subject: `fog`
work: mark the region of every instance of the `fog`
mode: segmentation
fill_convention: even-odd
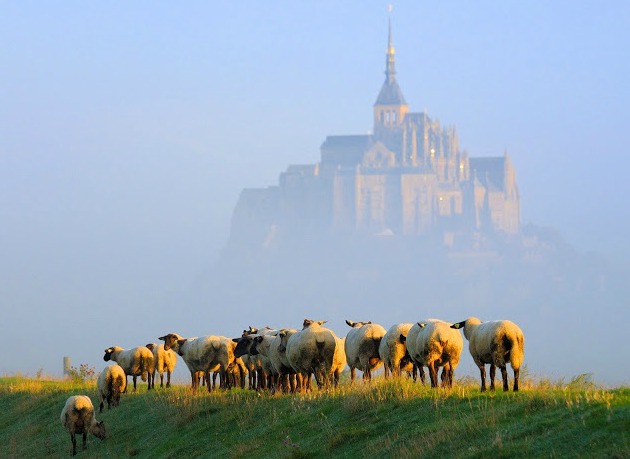
[[[0,304],[5,343],[0,354],[0,374],[61,374],[63,357],[101,369],[104,348],[115,344],[127,348],[156,341],[162,334],[238,336],[249,325],[299,328],[305,317],[326,321],[339,336],[348,332],[344,320],[370,320],[386,326],[436,317],[455,322],[474,314],[484,320],[508,318],[520,324],[526,335],[525,364],[532,375],[560,379],[591,372],[601,384],[628,384],[630,349],[621,326],[629,322],[630,226],[627,108],[630,104],[630,65],[626,58],[630,6],[555,4],[515,5],[399,2],[391,15],[399,83],[412,111],[423,111],[458,129],[460,144],[472,156],[500,156],[507,150],[517,172],[523,228],[546,242],[533,262],[510,246],[497,245],[494,257],[479,260],[451,257],[430,241],[406,241],[390,238],[282,241],[272,251],[230,243],[230,221],[241,189],[274,185],[288,165],[318,162],[320,144],[330,134],[363,134],[372,129],[372,106],[382,82],[388,20],[386,5],[367,5],[360,1],[225,5],[192,2],[184,6],[146,2],[87,5],[79,1],[50,6],[28,1],[3,5],[0,24],[0,110]],[[477,374],[469,354],[464,353],[457,375]],[[178,376],[185,378],[184,365],[179,361]]]

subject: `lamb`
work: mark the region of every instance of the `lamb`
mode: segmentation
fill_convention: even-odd
[[[465,337],[469,342],[469,350],[480,371],[482,392],[486,390],[486,381],[485,364],[490,364],[490,391],[495,389],[494,380],[497,365],[501,370],[504,391],[509,391],[507,371],[506,367],[508,362],[512,365],[514,377],[513,391],[518,391],[519,370],[524,358],[524,336],[522,331],[514,322],[507,320],[492,321],[483,323],[476,317],[470,317],[465,320],[454,324],[450,327],[457,329],[463,328]]]
[[[420,369],[425,364],[428,368],[432,388],[438,388],[438,380],[437,373],[440,366],[444,367],[442,374],[442,382],[445,387],[452,387],[454,372],[458,365],[463,347],[463,340],[459,332],[451,328],[451,324],[437,319],[430,319],[425,322],[418,322],[419,331],[416,336],[414,345],[413,346],[408,338],[407,342],[409,351],[411,357]]]
[[[303,375],[303,382],[300,391],[310,388],[310,378],[313,373],[319,388],[327,388],[336,371],[335,360],[337,349],[340,342],[332,331],[322,326],[326,321],[315,321],[306,318],[303,323],[303,329],[295,333],[288,338],[286,348],[286,356],[293,369]]]
[[[120,365],[115,364],[107,367],[100,373],[97,382],[97,387],[100,403],[99,413],[102,413],[104,406],[104,402],[107,401],[108,408],[119,406],[120,397],[121,393],[126,389],[127,382],[127,378],[123,369]]]
[[[196,392],[199,385],[199,380],[196,372],[203,371],[206,377],[208,391],[212,390],[209,380],[209,374],[214,371],[218,371],[221,377],[221,388],[228,388],[227,375],[228,367],[232,364],[235,358],[232,344],[228,337],[212,335],[199,338],[192,338],[186,339],[175,333],[170,333],[159,338],[163,341],[165,350],[172,349],[182,357],[188,368],[191,374],[193,392]]]
[[[60,419],[63,426],[70,434],[72,445],[72,456],[76,455],[76,434],[82,434],[82,442],[83,450],[87,449],[87,433],[89,432],[102,440],[106,438],[106,429],[104,423],[96,420],[93,405],[90,398],[85,395],[76,395],[68,398],[61,413]]]
[[[173,350],[164,350],[164,344],[158,345],[154,343],[150,343],[145,346],[153,353],[155,365],[155,369],[160,377],[160,387],[164,387],[163,378],[164,380],[164,371],[167,375],[166,387],[169,388],[171,384],[171,375],[175,368],[177,361],[177,356]],[[155,382],[155,373],[153,378]]]
[[[413,323],[399,323],[393,325],[386,333],[381,342],[379,348],[379,355],[384,364],[384,372],[386,379],[390,372],[395,377],[400,376],[403,371],[410,375],[413,371],[415,380],[415,376],[414,365],[412,360],[407,351],[407,346],[405,341],[401,340],[401,335],[405,340]]]
[[[153,354],[146,346],[141,346],[128,350],[115,346],[105,349],[104,361],[108,361],[112,360],[118,363],[123,369],[127,376],[132,376],[133,380],[134,392],[136,391],[136,386],[137,376],[141,376],[142,381],[148,381],[148,390],[154,388],[154,382],[153,378],[154,372],[154,361]]]
[[[347,362],[351,372],[351,383],[353,383],[356,375],[356,369],[362,371],[364,380],[371,380],[371,372],[379,367],[383,363],[379,354],[379,347],[386,330],[380,325],[369,322],[353,322],[346,319],[346,323],[352,329],[347,333],[345,343],[345,350]]]

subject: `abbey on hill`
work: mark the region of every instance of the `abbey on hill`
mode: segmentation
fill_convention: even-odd
[[[232,218],[231,240],[268,245],[277,237],[291,237],[312,234],[355,234],[422,236],[437,236],[448,246],[493,234],[513,235],[519,233],[520,219],[519,196],[514,169],[508,156],[471,158],[460,150],[456,131],[454,127],[443,128],[425,113],[411,113],[396,79],[395,58],[390,25],[386,58],[385,80],[373,107],[374,119],[373,134],[363,135],[328,136],[321,146],[321,161],[316,164],[290,166],[280,177],[278,185],[261,189],[243,189]]]

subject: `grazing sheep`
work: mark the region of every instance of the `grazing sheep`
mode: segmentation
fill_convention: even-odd
[[[177,361],[177,356],[173,350],[164,350],[164,344],[149,343],[145,346],[154,354],[155,370],[160,375],[160,387],[164,387],[163,378],[164,380],[164,371],[167,375],[166,388],[170,387],[171,383],[171,375],[175,368]],[[155,382],[155,373],[153,378]]]
[[[106,429],[104,423],[96,420],[93,405],[90,398],[84,395],[76,395],[68,398],[61,413],[60,420],[65,429],[70,433],[72,445],[72,456],[76,455],[76,434],[82,434],[82,444],[83,450],[87,449],[87,433],[90,432],[101,440],[106,438]]]
[[[457,329],[463,328],[465,337],[469,342],[469,350],[473,359],[479,368],[481,377],[481,391],[486,391],[485,372],[485,364],[490,364],[490,391],[495,389],[494,380],[497,365],[501,370],[504,391],[509,391],[506,364],[510,363],[513,369],[514,381],[513,390],[518,391],[519,370],[524,358],[524,336],[522,330],[514,323],[508,320],[491,321],[483,323],[476,317],[470,317],[465,320],[454,324],[450,327]]]
[[[310,378],[313,373],[319,389],[328,387],[335,372],[335,356],[339,341],[332,331],[322,326],[325,321],[314,321],[306,318],[303,323],[303,329],[291,335],[287,341],[286,350],[287,359],[296,372],[300,372],[303,377],[303,383],[300,391],[308,389],[310,385]]]
[[[403,371],[410,375],[414,369],[414,365],[412,360],[407,351],[407,343],[401,340],[401,335],[406,338],[413,323],[400,323],[394,325],[387,331],[380,344],[379,349],[379,355],[384,364],[384,372],[386,379],[390,372],[395,377],[400,376]]]
[[[148,390],[154,388],[154,382],[153,378],[154,372],[154,361],[153,354],[149,349],[144,346],[140,346],[129,350],[116,346],[105,349],[104,361],[108,361],[112,360],[118,363],[123,369],[127,376],[132,376],[134,389],[136,392],[136,384],[137,376],[141,376],[142,381],[148,381]]]
[[[218,371],[221,377],[221,388],[228,388],[227,374],[228,368],[234,361],[234,355],[232,343],[230,339],[223,336],[210,335],[199,338],[192,338],[186,339],[175,333],[170,333],[159,338],[163,341],[165,350],[172,349],[183,358],[191,374],[192,384],[192,389],[195,393],[199,385],[199,379],[196,372],[203,371],[206,377],[208,391],[212,390],[210,383],[210,372],[214,372]]]
[[[347,333],[345,343],[345,350],[347,362],[351,372],[351,383],[353,383],[356,375],[356,369],[363,371],[363,380],[371,380],[371,372],[379,367],[383,363],[380,357],[379,348],[382,338],[386,334],[386,330],[380,325],[369,322],[353,322],[346,319],[346,323],[352,329]]]
[[[107,401],[108,410],[112,406],[117,407],[119,404],[121,393],[126,389],[127,379],[126,375],[123,369],[120,365],[115,364],[107,367],[100,373],[97,382],[97,388],[99,395],[100,403],[99,414],[103,411],[105,401]]]
[[[420,329],[416,336],[413,347],[408,339],[407,342],[411,357],[419,368],[425,364],[428,368],[432,388],[438,388],[438,378],[437,374],[439,366],[443,367],[442,378],[443,386],[448,387],[452,387],[454,372],[458,365],[463,347],[463,340],[459,331],[452,329],[450,323],[435,319],[430,319],[425,322],[417,322]]]

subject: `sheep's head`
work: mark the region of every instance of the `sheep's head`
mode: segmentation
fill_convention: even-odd
[[[115,348],[111,347],[104,350],[105,353],[103,358],[105,362],[106,361],[110,361],[111,360],[111,356],[114,351],[114,349]]]
[[[250,353],[250,348],[253,341],[252,335],[246,335],[240,338],[235,338],[232,340],[236,343],[236,347],[234,349],[234,353],[235,357],[241,357],[246,354]]]
[[[257,346],[263,341],[263,336],[256,336],[253,340],[253,341],[251,345],[249,353],[252,355],[258,355],[259,353]]]
[[[349,320],[346,320],[346,324],[351,327],[354,328],[359,328],[365,325],[373,323],[371,321],[365,322],[353,322]]]
[[[322,325],[328,321],[316,321],[309,319],[304,319],[303,324],[303,329],[305,329],[312,325]]]
[[[450,328],[457,329],[462,329],[465,327],[466,323],[465,319],[464,321],[459,322],[455,323],[454,324],[450,326]]]
[[[164,349],[167,351],[172,348],[177,346],[177,342],[182,339],[182,337],[174,333],[170,333],[168,334],[158,338],[160,340],[164,341]]]
[[[106,438],[107,436],[106,428],[103,422],[98,422],[90,428],[90,432],[97,437],[102,440]]]

